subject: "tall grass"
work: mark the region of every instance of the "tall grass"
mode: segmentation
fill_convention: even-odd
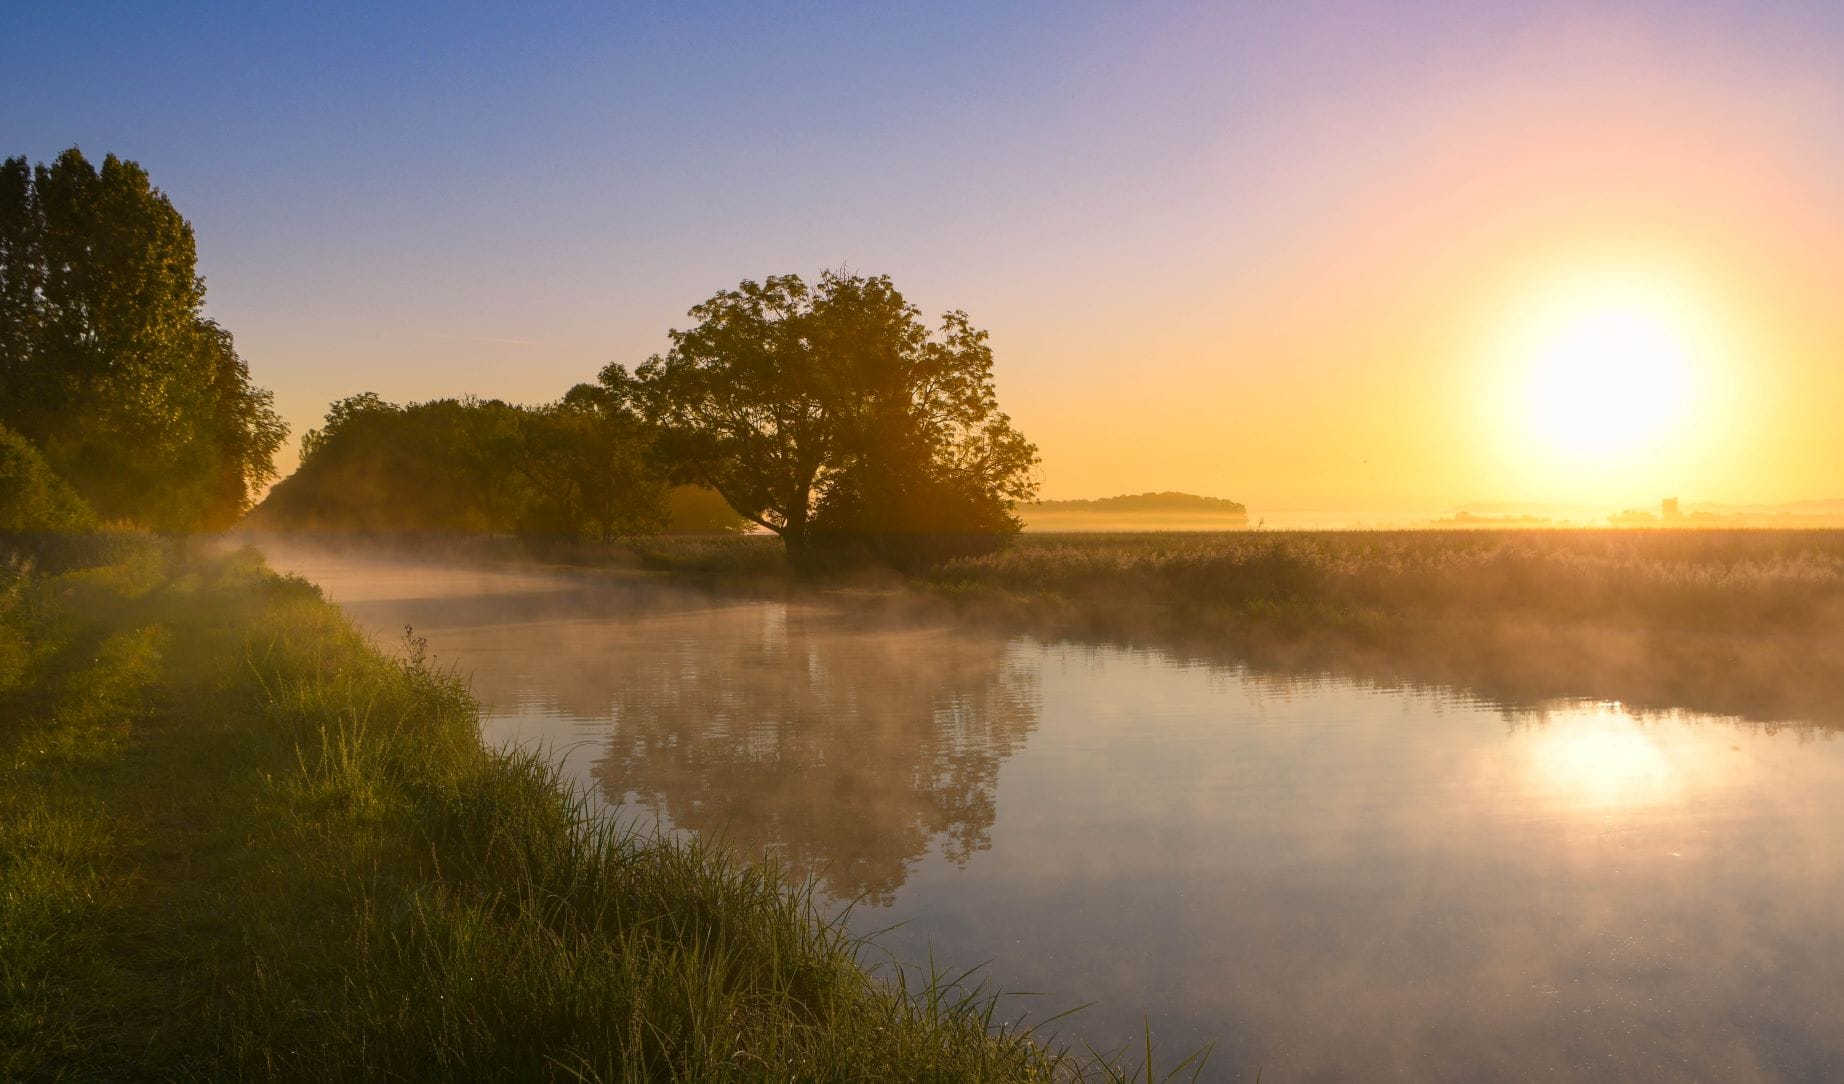
[[[784,545],[778,536],[760,533],[749,535],[662,535],[627,539],[621,544],[647,568],[658,571],[728,578],[756,578],[784,576],[790,572]]]
[[[1559,530],[1551,531],[1236,532],[1214,534],[1026,535],[1005,552],[951,563],[934,573],[934,582],[963,589],[978,587],[1097,603],[1137,600],[1205,612],[1329,621],[1361,621],[1367,618],[1466,618],[1778,632],[1829,628],[1844,622],[1844,531],[1653,531]]]
[[[964,614],[1029,625],[1056,635],[1151,641],[1181,653],[1286,671],[1329,672],[1381,684],[1407,683],[1457,688],[1508,707],[1527,707],[1554,698],[1618,699],[1638,708],[1680,708],[1774,723],[1794,721],[1844,725],[1844,531],[1671,531],[1557,530],[1545,531],[1245,532],[1215,534],[1025,535],[1007,552],[943,565],[928,586]]]
[[[861,963],[863,949],[770,863],[743,864],[701,842],[640,837],[588,816],[537,758],[483,749],[474,704],[453,677],[431,669],[414,644],[401,662],[375,651],[309,583],[270,576],[251,555],[179,566],[167,557],[49,577],[11,565],[0,593],[0,976],[0,1077],[215,1077],[641,1080],[1038,1080],[1128,1077],[1110,1058],[1070,1058],[1002,1020],[998,1001],[966,976],[874,974]]]

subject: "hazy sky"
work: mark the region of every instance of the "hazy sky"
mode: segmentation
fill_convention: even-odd
[[[209,304],[297,431],[317,423],[330,400],[367,389],[398,400],[469,394],[533,402],[553,399],[609,361],[640,362],[697,301],[743,278],[837,267],[887,274],[926,312],[961,307],[993,335],[1002,403],[1042,449],[1045,497],[1178,489],[1245,500],[1258,511],[1309,507],[1381,516],[1496,498],[1612,504],[1844,496],[1844,4],[1541,4],[653,5],[544,8],[527,5],[98,5],[4,1],[0,6],[0,151],[46,160],[68,145],[138,159],[196,227]],[[1558,364],[1558,353],[1608,329],[1619,347]],[[1636,351],[1649,364],[1596,382]]]

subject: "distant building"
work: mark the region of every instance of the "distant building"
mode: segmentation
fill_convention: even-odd
[[[1678,497],[1671,497],[1662,499],[1661,506],[1661,519],[1667,522],[1675,521],[1681,517]]]

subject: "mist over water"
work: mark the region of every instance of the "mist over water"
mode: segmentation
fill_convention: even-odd
[[[1102,1049],[1140,1040],[1143,1012],[1168,1062],[1214,1039],[1208,1079],[1273,1079],[1838,1079],[1844,1071],[1844,924],[1835,903],[1844,896],[1844,746],[1827,730],[1668,711],[1639,715],[1591,696],[1511,712],[1460,692],[1371,687],[1328,675],[1265,672],[1148,649],[1033,639],[980,628],[894,623],[847,598],[759,599],[698,593],[651,578],[397,561],[269,544],[271,563],[315,581],[387,647],[411,624],[437,658],[470,678],[489,743],[542,745],[609,815],[725,837],[746,854],[770,850],[817,877],[830,906],[858,900],[849,921],[908,964],[933,959],[950,971],[983,963],[997,987],[1039,992],[1004,1004],[1037,1020],[1087,1000],[1099,1003],[1056,1026]]]

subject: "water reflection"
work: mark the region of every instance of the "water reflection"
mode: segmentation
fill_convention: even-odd
[[[887,906],[913,865],[930,853],[956,865],[987,848],[996,813],[999,765],[1021,745],[1038,720],[1039,672],[1010,659],[1006,638],[929,626],[892,626],[833,608],[727,598],[665,585],[657,580],[359,561],[309,550],[272,553],[273,560],[314,580],[382,640],[410,625],[429,640],[437,662],[460,666],[486,711],[489,740],[546,747],[614,810],[725,840],[743,855],[773,851],[798,874],[813,873],[832,898]]]
[[[933,845],[948,862],[960,864],[987,847],[995,815],[998,765],[1021,744],[1038,719],[1039,693],[1036,671],[1008,664],[1005,642],[937,629],[871,628],[821,611],[774,603],[740,613],[719,610],[641,618],[628,629],[648,650],[613,652],[593,679],[611,722],[606,752],[591,772],[610,799],[662,813],[676,826],[724,836],[748,854],[772,847],[799,869],[816,870],[832,895],[888,904],[911,864]]]
[[[1530,790],[1543,795],[1550,804],[1583,813],[1633,807],[1660,806],[1680,800],[1695,775],[1707,774],[1712,766],[1708,763],[1717,746],[1701,745],[1688,747],[1667,743],[1657,727],[1646,728],[1616,706],[1603,704],[1547,715],[1526,744],[1531,775]]]
[[[1168,1054],[1219,1041],[1209,1077],[1296,1080],[1844,1080],[1844,861],[1844,745],[1820,730],[1575,699],[1512,708],[1453,692],[1248,665],[1217,655],[1015,638],[961,629],[883,624],[854,609],[705,596],[644,584],[561,579],[365,577],[328,567],[315,574],[364,623],[388,635],[410,623],[473,676],[493,740],[542,740],[609,804],[824,868],[835,895],[869,895],[860,929],[902,924],[882,941],[897,956],[963,968],[986,961],[1000,986],[1044,991],[1036,1016],[1095,999],[1073,1026],[1097,1047],[1138,1040],[1146,1019]]]

